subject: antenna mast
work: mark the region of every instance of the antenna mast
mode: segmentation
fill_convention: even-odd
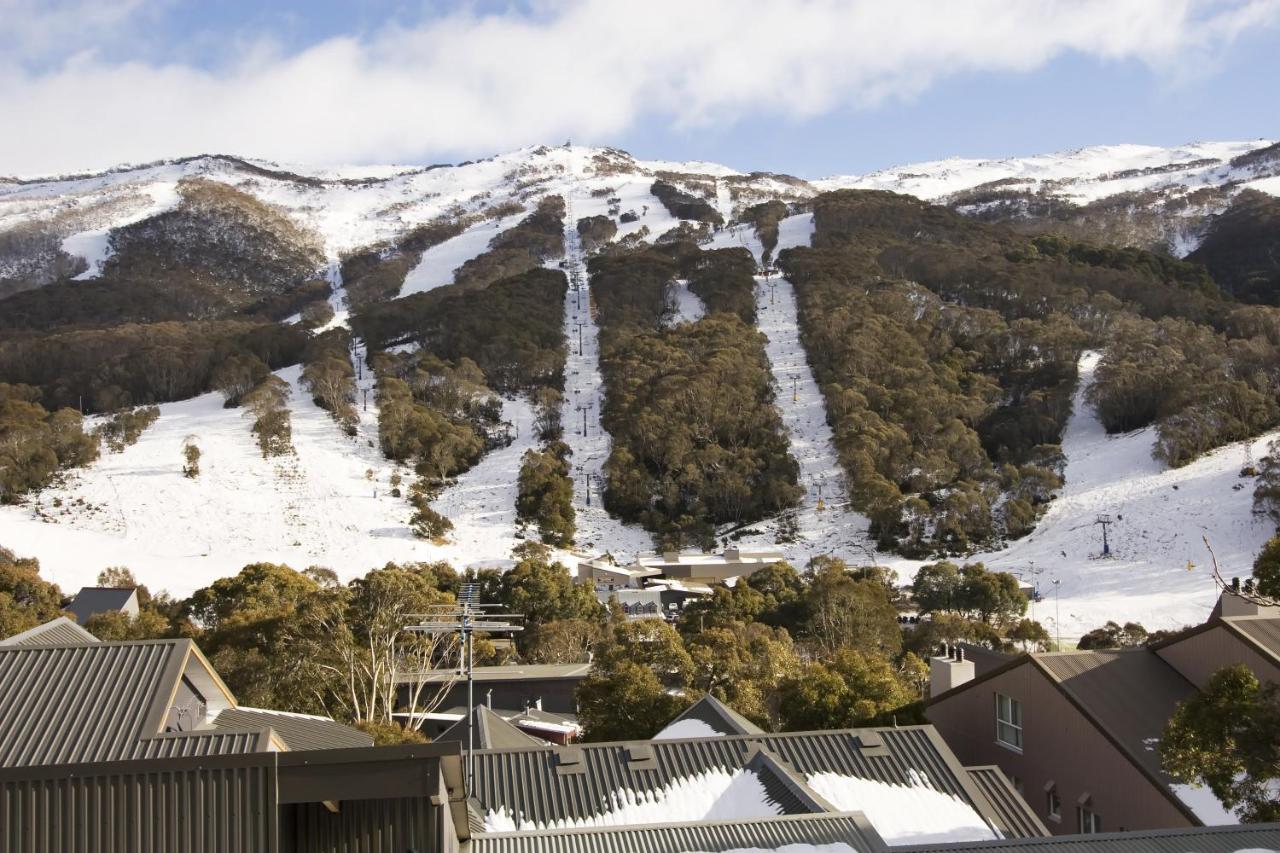
[[[520,622],[524,618],[522,614],[507,614],[496,612],[499,605],[479,604],[480,588],[479,583],[464,583],[460,587],[456,603],[431,607],[424,613],[410,615],[419,622],[405,626],[406,631],[438,635],[458,634],[461,641],[460,645],[467,682],[467,716],[466,784],[468,793],[473,790],[474,778],[474,633],[491,634],[512,634],[525,630]]]

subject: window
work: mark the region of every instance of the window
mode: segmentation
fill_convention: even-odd
[[[1078,809],[1079,823],[1079,832],[1082,834],[1093,834],[1102,832],[1101,821],[1099,815],[1094,812],[1089,808],[1081,805]]]
[[[1001,694],[996,694],[996,739],[999,743],[1019,751],[1022,749],[1022,718],[1020,702],[1016,700]]]
[[[1051,789],[1047,793],[1046,797],[1047,803],[1046,802],[1047,815],[1049,818],[1057,821],[1061,821],[1061,800],[1056,790]]]

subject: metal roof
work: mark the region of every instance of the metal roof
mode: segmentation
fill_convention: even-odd
[[[136,588],[83,587],[65,609],[74,615],[79,623],[83,624],[92,616],[98,613],[120,611],[129,608],[130,612],[137,612]]]
[[[475,749],[495,749],[533,747],[543,747],[544,743],[526,734],[484,705],[476,705],[470,718],[464,716],[434,739],[436,742],[447,741],[457,741],[465,745],[468,741],[468,729],[472,718],[475,722]]]
[[[488,682],[514,682],[562,679],[584,680],[590,672],[590,662],[583,663],[486,666],[474,667],[474,679],[475,683]],[[457,670],[435,670],[425,674],[425,679],[416,674],[400,675],[397,680],[400,684],[425,680],[428,684],[465,679]]]
[[[964,650],[966,658],[975,664],[975,676],[980,676],[1008,663],[1016,658],[1016,654],[1002,653],[970,642],[959,642],[954,644]]]
[[[822,846],[843,843],[859,853],[872,853],[885,849],[883,843],[860,814],[837,813],[777,817],[766,820],[747,820],[532,832],[475,834],[469,844],[469,853],[693,853],[720,853],[737,850],[774,850],[792,845]]]
[[[1195,693],[1195,687],[1158,656],[1145,648],[1038,654],[1031,657],[1059,686],[1143,768],[1168,783],[1169,777],[1163,772],[1158,751],[1148,747],[1152,741],[1159,739],[1177,704]]]
[[[98,638],[80,626],[73,620],[65,616],[61,616],[0,641],[0,646],[36,646],[67,645],[99,642]]]
[[[996,841],[893,847],[894,853],[920,853],[931,852],[961,853],[990,850],[1005,853],[1144,853],[1235,853],[1248,850],[1280,851],[1280,823],[1249,825],[1132,831],[1086,835],[1069,835]]]
[[[685,720],[697,720],[706,724],[715,731],[724,734],[764,734],[763,730],[746,718],[710,694],[706,694],[674,719],[663,730]]]
[[[1002,770],[996,765],[965,767],[971,778],[991,803],[1004,827],[1006,836],[1018,838],[1048,836],[1049,832],[1021,795],[1014,789]]]
[[[1265,655],[1280,663],[1280,617],[1265,615],[1249,616],[1227,617],[1221,620],[1234,632],[1249,642]]]
[[[374,745],[374,740],[370,735],[326,717],[290,713],[254,708],[239,707],[224,710],[214,719],[213,724],[216,729],[241,729],[258,730],[270,728],[290,751],[366,747]]]
[[[162,733],[174,693],[192,658],[200,658],[191,640],[181,639],[47,646],[0,646],[0,767],[13,767],[223,754],[269,749],[267,730],[214,730]]]
[[[969,775],[955,759],[931,725],[914,727],[775,734],[727,735],[711,738],[573,745],[566,747],[476,751],[473,795],[486,812],[504,810],[534,824],[586,818],[605,812],[612,793],[624,789],[640,792],[662,789],[670,784],[718,768],[733,771],[745,766],[760,748],[767,750],[802,782],[810,775],[826,772],[910,786],[914,774],[925,777],[934,788],[970,804],[983,818],[996,823],[997,816]]]

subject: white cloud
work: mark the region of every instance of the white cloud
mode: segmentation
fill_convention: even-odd
[[[1193,0],[797,0],[670,0],[539,3],[535,17],[481,15],[468,8],[414,27],[389,28],[365,38],[336,38],[286,56],[264,40],[229,62],[213,70],[184,65],[108,61],[69,34],[65,3],[59,16],[43,17],[28,0],[0,0],[0,10],[42,55],[61,37],[69,49],[59,61],[33,69],[13,39],[0,40],[0,109],[7,130],[0,138],[0,173],[32,174],[216,150],[316,163],[405,160],[482,153],[567,137],[606,142],[643,120],[693,128],[761,113],[804,118],[845,106],[868,109],[888,99],[913,97],[948,75],[975,71],[1024,73],[1072,51],[1105,60],[1138,60],[1167,75],[1220,54],[1242,31],[1278,23],[1280,0],[1197,1]],[[103,30],[117,33],[142,0],[104,0],[81,6],[98,10]]]

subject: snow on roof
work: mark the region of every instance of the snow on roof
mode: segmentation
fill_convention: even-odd
[[[701,719],[688,718],[675,721],[653,736],[652,740],[683,739],[705,737],[713,737],[723,734]]]
[[[1185,784],[1170,784],[1170,789],[1177,798],[1190,809],[1201,822],[1207,826],[1237,825],[1241,823],[1240,817],[1225,807],[1208,787],[1195,787]]]
[[[913,769],[908,769],[911,785],[902,785],[832,773],[818,773],[809,776],[807,781],[812,789],[842,811],[860,811],[889,845],[922,844],[926,843],[993,840],[998,836],[972,806],[960,799],[939,791],[930,785],[925,775]]]
[[[639,792],[623,788],[612,791],[607,797],[604,811],[584,817],[570,817],[546,823],[525,820],[503,807],[487,812],[484,819],[485,831],[500,832],[725,820],[770,817],[782,814],[781,808],[769,799],[762,781],[756,773],[742,768],[734,772],[718,767],[692,776],[678,778],[660,789]]]

